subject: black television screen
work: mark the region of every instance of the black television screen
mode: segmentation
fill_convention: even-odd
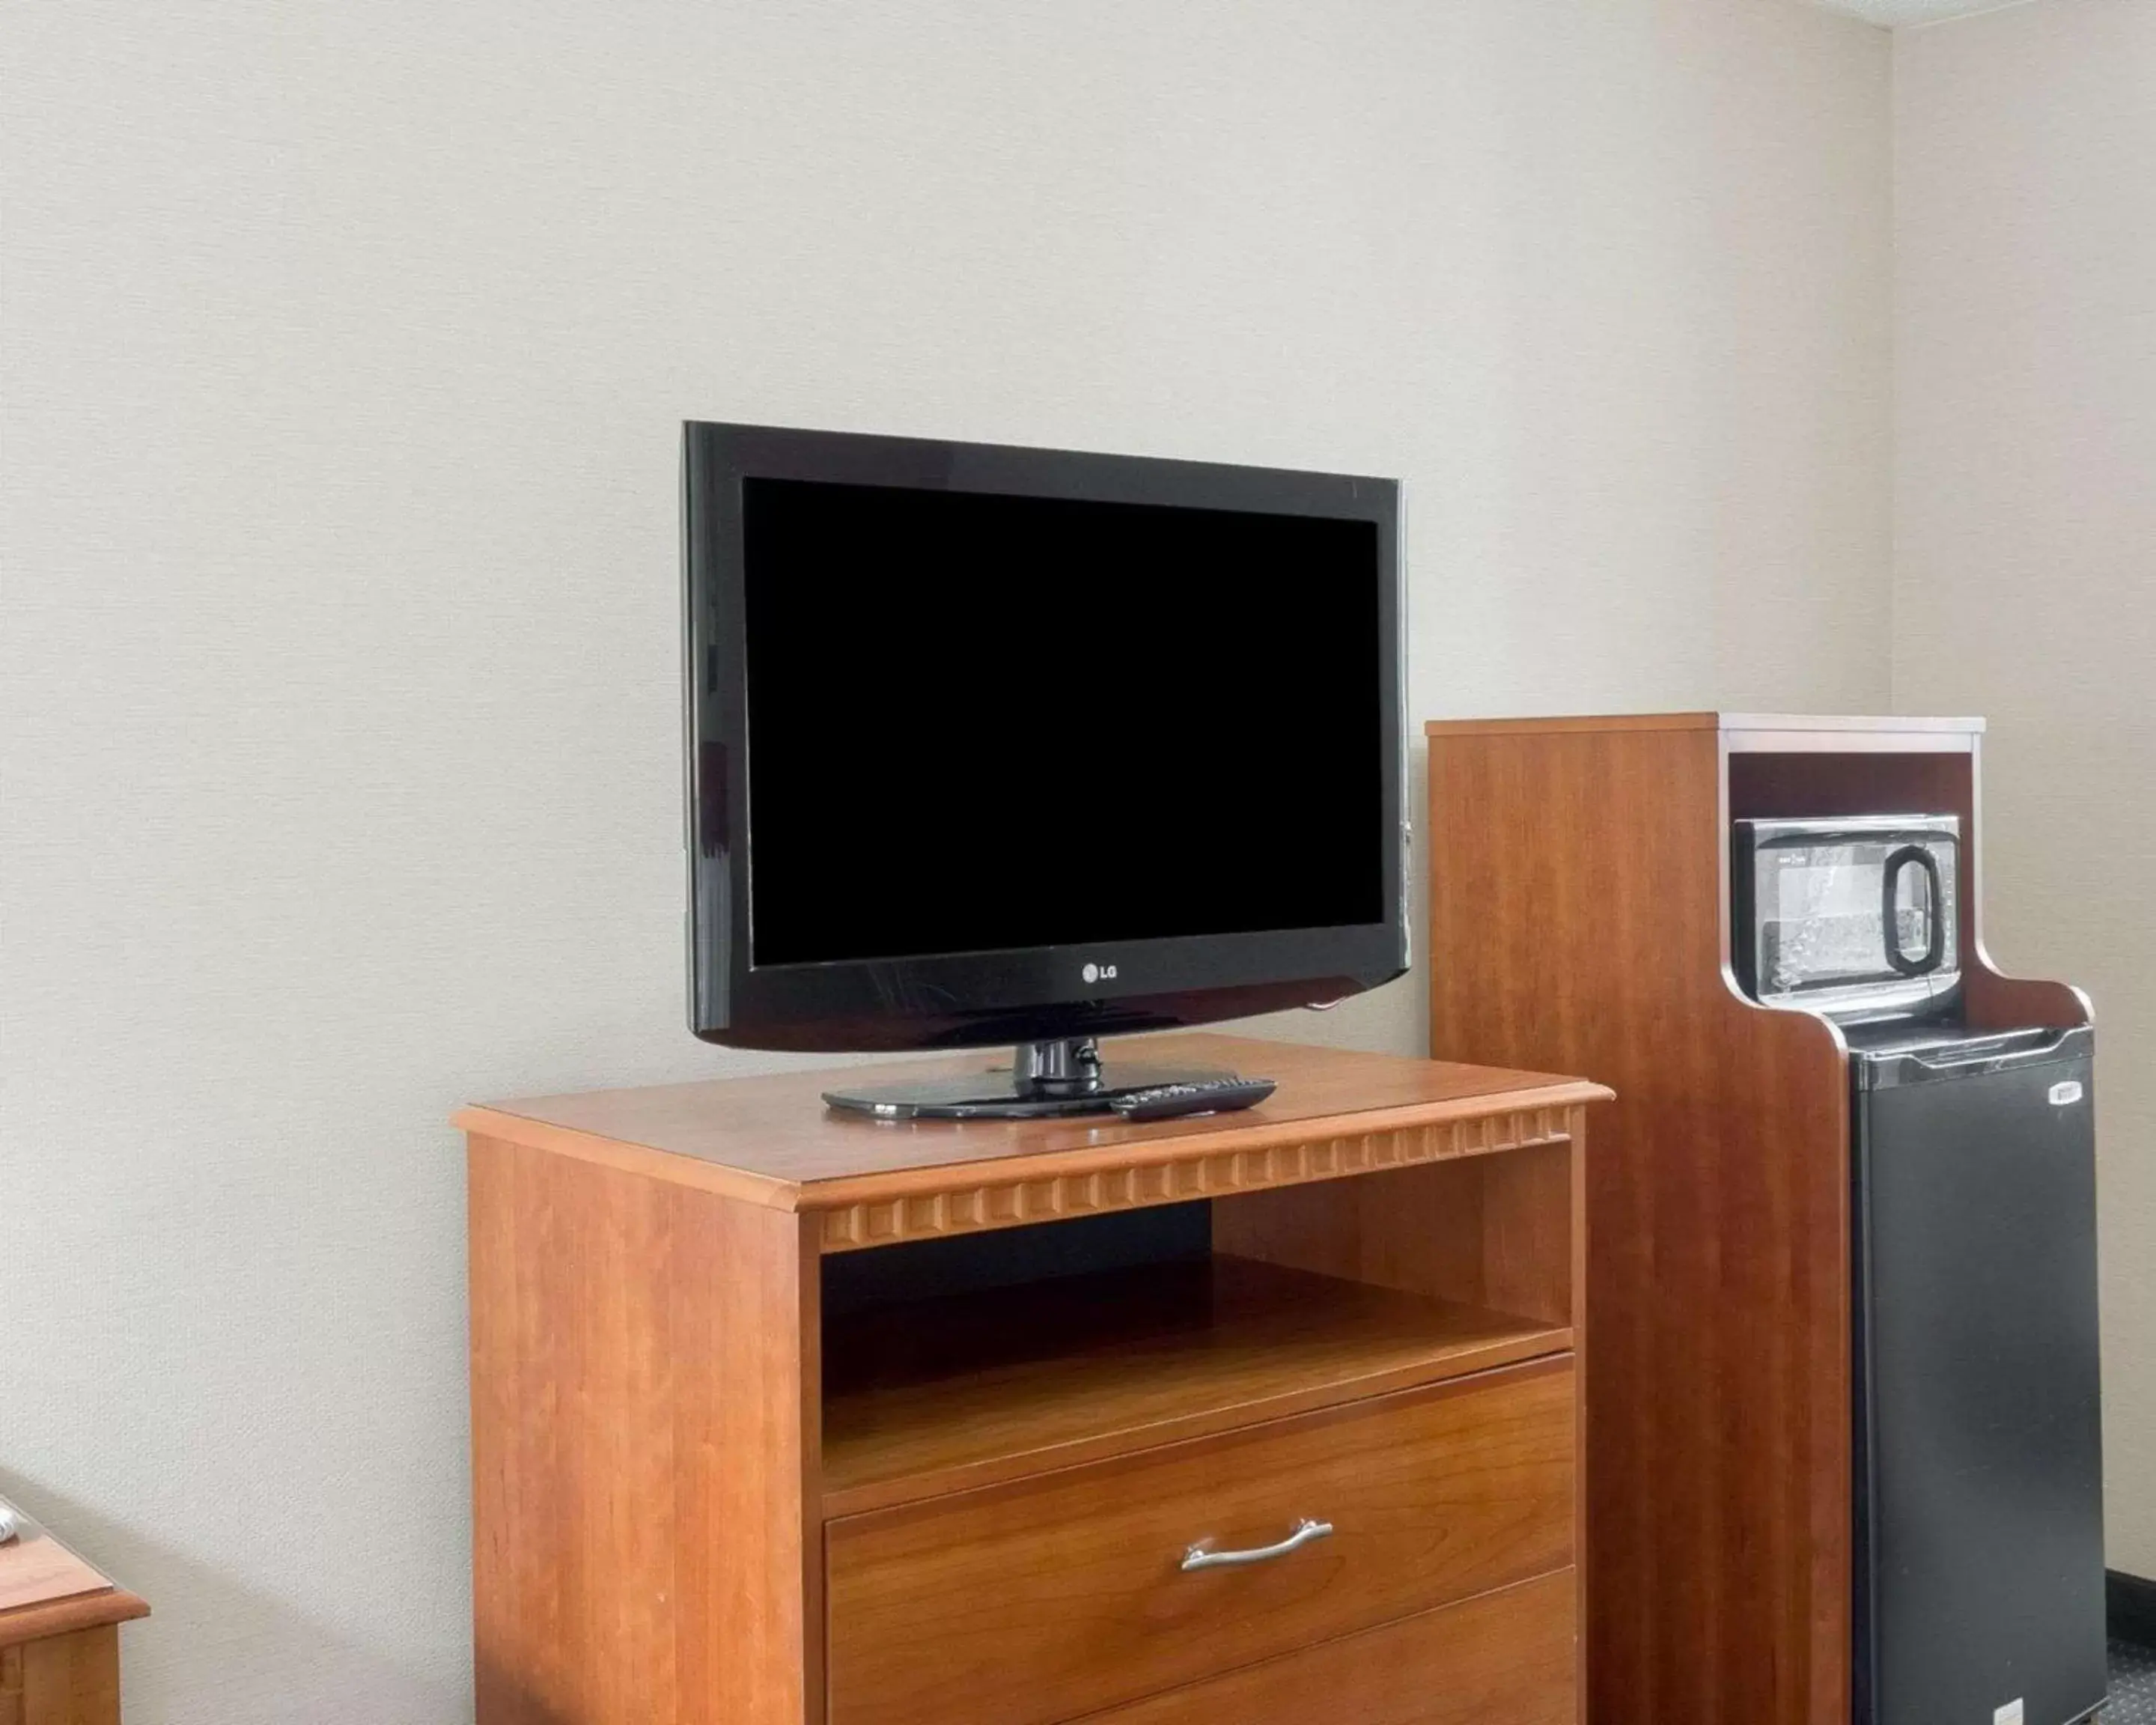
[[[742,485],[747,640],[751,963],[758,965],[877,959],[1383,922],[1381,716],[1371,687],[1380,644],[1378,529],[1368,521],[749,477]]]
[[[730,425],[690,424],[685,459],[693,1028],[707,1039],[747,1046],[863,1049],[1020,1042],[1195,1022],[1338,998],[1404,968],[1397,486],[1383,480]]]

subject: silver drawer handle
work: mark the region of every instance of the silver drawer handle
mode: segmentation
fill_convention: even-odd
[[[1286,1539],[1270,1546],[1244,1550],[1212,1551],[1204,1542],[1188,1547],[1179,1567],[1185,1573],[1213,1568],[1231,1567],[1260,1563],[1283,1557],[1312,1542],[1332,1535],[1335,1530],[1330,1522],[1306,1518],[1300,1521],[1292,1532]]]

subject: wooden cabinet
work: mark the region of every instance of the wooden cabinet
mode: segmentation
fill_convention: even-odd
[[[1851,1716],[1853,1531],[1850,1106],[1845,1050],[1836,1029],[1819,1016],[1762,1008],[1742,996],[1731,976],[1728,870],[1732,819],[1928,813],[1957,814],[1966,839],[1958,909],[1964,1006],[1974,1027],[2085,1023],[2088,1004],[2071,987],[2004,977],[1984,952],[1980,921],[1979,720],[1679,714],[1432,723],[1429,727],[1432,1052],[1439,1057],[1585,1069],[1616,1086],[1588,1170],[1586,1299],[1595,1317],[1595,1368],[1587,1378],[1587,1663],[1594,1725],[1845,1725]]]
[[[34,1522],[23,1522],[20,1537],[0,1547],[0,1725],[119,1725],[121,1709],[118,1629],[121,1623],[148,1615],[148,1608],[139,1598],[115,1586]]]
[[[1057,1725],[1070,1719],[1304,1721],[1321,1695],[1340,1725],[1535,1725],[1573,1717],[1580,1341],[1578,1197],[1586,1106],[1608,1093],[1575,1080],[1206,1037],[1148,1044],[1149,1055],[1265,1073],[1281,1087],[1259,1110],[1207,1119],[891,1124],[826,1113],[806,1076],[547,1099],[470,1110],[475,1620],[480,1725]]]

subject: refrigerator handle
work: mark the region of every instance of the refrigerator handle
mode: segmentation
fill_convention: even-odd
[[[1922,845],[1904,845],[1887,856],[1881,869],[1882,904],[1886,955],[1890,966],[1904,976],[1917,977],[1937,971],[1944,958],[1945,935],[1941,871],[1935,858]],[[1928,943],[1924,954],[1912,959],[1902,952],[1898,933],[1897,887],[1902,871],[1912,863],[1922,868],[1928,879]]]
[[[1965,1066],[1985,1065],[2003,1068],[2020,1064],[2040,1061],[2056,1055],[2066,1041],[2078,1033],[2075,1028],[2058,1029],[2043,1043],[2005,1051],[1996,1050],[1971,1052],[1959,1058],[1913,1052],[1905,1057],[1928,1070],[1946,1070]]]

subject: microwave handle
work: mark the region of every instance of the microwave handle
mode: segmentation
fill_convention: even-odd
[[[1937,860],[1924,846],[1905,845],[1890,854],[1882,865],[1882,914],[1887,959],[1893,969],[1905,976],[1922,976],[1937,970],[1943,960],[1946,938],[1941,872]],[[1912,862],[1923,869],[1929,880],[1929,940],[1926,952],[1918,958],[1910,959],[1902,951],[1898,937],[1897,909],[1897,884],[1902,870]]]

